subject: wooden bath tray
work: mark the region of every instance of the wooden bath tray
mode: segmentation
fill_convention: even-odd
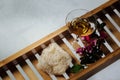
[[[3,80],[43,80],[53,80],[51,79],[58,80],[67,80],[65,79],[74,80],[78,79],[81,80],[85,80],[94,74],[102,69],[115,61],[120,58],[120,6],[120,1],[118,0],[109,0],[108,2],[95,9],[91,11],[93,13],[91,14],[89,13],[85,15],[88,16],[95,16],[97,19],[99,23],[105,22],[106,23],[106,27],[105,25],[104,29],[107,33],[109,37],[107,38],[105,43],[102,46],[106,56],[103,58],[94,63],[89,65],[88,68],[85,69],[79,72],[74,74],[70,73],[67,73],[67,72],[61,76],[48,75],[48,74],[42,71],[37,68],[38,58],[40,55],[42,50],[52,42],[56,42],[59,45],[72,56],[73,60],[77,63],[79,63],[79,61],[76,56],[75,52],[75,48],[82,46],[83,46],[79,40],[79,43],[74,46],[75,47],[71,46],[72,40],[73,42],[74,37],[69,31],[67,25],[66,25],[62,27],[61,28],[38,41],[23,49],[13,55],[9,57],[4,60],[0,61],[0,79]]]

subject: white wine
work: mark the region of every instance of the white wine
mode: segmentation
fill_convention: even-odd
[[[80,18],[78,17],[74,19],[70,22],[70,24],[69,28],[71,32],[76,34],[77,35],[83,36],[87,36],[93,33],[95,29],[94,27],[96,26],[85,18]]]

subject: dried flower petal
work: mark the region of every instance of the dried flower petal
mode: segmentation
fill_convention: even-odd
[[[78,48],[76,51],[77,54],[78,52],[81,56],[83,54],[84,48]]]
[[[83,36],[82,39],[83,40],[87,42],[90,42],[91,40],[90,36]]]
[[[100,31],[100,38],[104,39],[107,38],[107,34],[103,31]]]

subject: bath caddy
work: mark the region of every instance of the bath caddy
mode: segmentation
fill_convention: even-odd
[[[84,43],[83,45],[80,39],[78,43],[79,44],[74,45],[74,47],[70,44],[72,43],[74,39],[74,35],[73,34],[69,32],[68,26],[66,25],[62,27],[56,31],[50,34],[34,43],[21,50],[5,59],[1,61],[0,62],[0,80],[67,80],[65,79],[72,80],[85,80],[96,73],[104,68],[115,61],[119,59],[120,59],[120,0],[109,0],[109,1],[95,9],[90,11],[92,13],[88,13],[83,16],[95,16],[97,19],[99,23],[105,22],[106,24],[106,26],[104,28],[108,36],[108,37],[103,45],[102,43],[102,49],[104,52],[106,57],[102,58],[96,62],[89,65],[88,66],[87,68],[75,74],[67,72],[60,76],[56,76],[54,75],[48,74],[39,69],[38,69],[37,65],[39,56],[41,55],[41,51],[46,47],[52,42],[55,42],[62,48],[70,54],[75,64],[80,62],[77,57],[79,56],[75,53],[75,49],[79,47],[84,46]]]

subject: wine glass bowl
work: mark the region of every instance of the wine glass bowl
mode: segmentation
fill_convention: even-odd
[[[89,16],[85,16],[85,13],[86,15],[89,11],[85,9],[77,9],[73,10],[70,12],[68,14],[65,21],[67,25],[68,24],[69,24],[68,27],[70,31],[71,32],[79,36],[87,36],[92,34],[96,29],[96,24],[95,26],[96,22],[96,21],[94,17]]]

